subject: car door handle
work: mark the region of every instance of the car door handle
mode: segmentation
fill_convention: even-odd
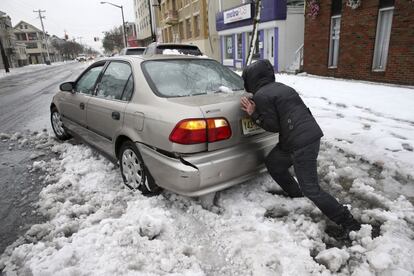
[[[85,104],[84,103],[80,103],[80,109],[84,110],[85,108]]]
[[[120,113],[118,112],[112,112],[112,119],[117,120],[121,119],[120,118]]]

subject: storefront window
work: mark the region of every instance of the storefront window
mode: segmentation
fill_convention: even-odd
[[[253,55],[253,60],[257,60],[260,59],[259,39],[260,38],[258,36],[258,38],[255,45]],[[252,38],[252,34],[250,31],[248,34],[248,40],[247,38],[248,43],[246,49],[246,56],[248,55],[250,48],[250,43]],[[259,36],[259,32],[258,35]]]
[[[224,37],[224,59],[233,59],[233,43],[232,36],[230,35]]]
[[[242,34],[240,33],[241,34],[236,34],[237,48],[237,52],[236,59],[241,60],[242,60]]]

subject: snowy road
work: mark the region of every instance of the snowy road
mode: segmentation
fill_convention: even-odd
[[[414,210],[412,202],[414,198],[413,158],[414,130],[412,104],[414,97],[414,89],[302,76],[276,75],[277,79],[297,89],[320,123],[325,134],[322,142],[318,165],[321,186],[345,204],[352,204],[352,214],[364,223],[362,230],[352,235],[352,242],[346,242],[336,236],[338,228],[330,223],[310,201],[304,198],[292,199],[281,196],[279,186],[266,174],[258,175],[255,179],[218,193],[215,199],[191,199],[165,192],[158,196],[149,198],[124,188],[118,168],[94,151],[83,145],[59,142],[48,132],[28,133],[18,137],[5,137],[1,143],[5,147],[22,144],[40,157],[30,161],[27,171],[33,174],[41,188],[37,210],[48,220],[34,225],[10,246],[0,258],[0,267],[5,275],[207,275],[217,276],[250,275],[264,276],[269,275],[392,275],[405,276],[414,275]],[[379,228],[379,232],[371,239],[372,225]]]
[[[49,104],[53,96],[58,90],[59,84],[65,81],[74,80],[80,72],[80,68],[84,68],[86,64],[80,63],[69,63],[67,64],[60,64],[55,66],[35,68],[38,70],[25,72],[20,74],[14,74],[0,79],[0,132],[12,132],[21,131],[25,129],[38,130],[39,128],[48,126],[47,115],[49,112]]]
[[[0,133],[8,133],[13,134],[17,132],[23,133],[28,130],[42,131],[43,128],[49,129],[49,107],[51,99],[56,92],[60,83],[69,80],[73,80],[87,64],[69,63],[49,66],[29,66],[29,68],[17,68],[27,70],[14,70],[10,76],[0,78]],[[43,217],[35,212],[31,205],[38,200],[38,194],[43,187],[36,179],[36,174],[27,172],[27,166],[32,164],[35,150],[26,143],[18,143],[17,139],[9,144],[0,143],[0,191],[0,253],[32,224],[41,221]]]

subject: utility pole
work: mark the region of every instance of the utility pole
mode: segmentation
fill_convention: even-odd
[[[251,39],[250,44],[250,46],[247,58],[246,59],[246,66],[251,64],[254,52],[258,38],[258,28],[260,20],[261,4],[261,0],[255,0],[255,15],[253,19],[253,30]]]
[[[10,68],[9,64],[8,59],[5,52],[1,39],[0,40],[0,50],[2,58],[6,73],[9,73],[10,72],[9,68]]]
[[[47,55],[47,59],[45,63],[48,65],[50,65],[50,60],[49,49],[48,45],[45,31],[43,22],[44,16],[42,16],[42,12],[43,13],[47,11],[43,10],[38,9],[40,10],[35,10],[32,12],[40,14],[39,15],[39,16],[41,23],[43,34],[43,40],[46,46]]]
[[[149,14],[150,23],[151,33],[152,42],[156,42],[156,36],[154,31],[153,22],[152,7],[153,5],[151,4],[151,0],[148,0]],[[162,1],[158,1],[158,7],[161,8],[160,2]],[[154,6],[156,6],[155,4]]]
[[[108,2],[103,1],[99,3],[104,4],[109,4],[116,7],[121,9],[123,28],[124,45],[125,48],[128,47],[127,41],[127,37],[125,23],[123,10],[123,6],[121,4],[121,6]]]
[[[80,40],[79,41],[81,46],[82,53],[85,53],[85,48],[84,50],[85,46],[84,48],[82,41],[83,37],[80,36],[80,37],[75,38]]]

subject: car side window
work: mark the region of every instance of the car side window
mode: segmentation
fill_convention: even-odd
[[[90,70],[83,74],[83,75],[77,82],[75,87],[75,91],[81,93],[88,94],[92,94],[95,84],[103,68],[104,64],[102,64],[102,65],[91,68]]]
[[[126,63],[113,61],[109,64],[104,73],[98,86],[97,92],[96,96],[101,98],[121,100],[123,92],[132,73],[130,65]]]
[[[132,74],[131,74],[128,80],[123,93],[122,98],[123,101],[129,101],[131,99],[133,92],[134,86]]]

